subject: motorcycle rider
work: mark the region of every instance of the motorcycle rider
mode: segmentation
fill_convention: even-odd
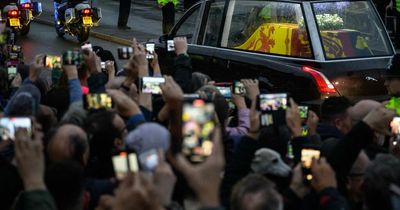
[[[67,8],[69,4],[75,5],[79,3],[83,2],[83,0],[54,0],[54,13],[55,23],[58,28],[60,25],[60,21],[59,23],[60,18],[61,20],[64,19],[64,13]]]
[[[17,4],[18,2],[18,0],[4,0],[0,1],[0,8],[1,10],[6,6],[12,3],[13,3]]]

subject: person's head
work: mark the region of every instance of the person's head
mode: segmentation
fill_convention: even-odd
[[[141,154],[152,149],[161,149],[166,152],[170,146],[170,134],[168,130],[164,127],[156,123],[144,123],[140,125],[135,129],[131,131],[127,136],[125,140],[125,143],[128,149],[134,150],[137,154]]]
[[[351,169],[347,177],[347,184],[346,182],[347,189],[352,200],[357,201],[357,202],[361,200],[362,196],[362,185],[364,180],[363,177],[370,163],[370,161],[368,157],[364,151],[361,151],[358,156]]]
[[[37,115],[39,109],[39,105],[41,100],[41,96],[40,92],[36,86],[34,85],[28,84],[24,84],[26,85],[22,85],[12,97],[7,105],[5,109],[5,113],[7,116],[16,117],[28,117]]]
[[[53,125],[57,124],[58,120],[57,119],[57,110],[48,106],[42,105],[40,105],[39,110],[39,112],[36,118],[36,119],[42,126],[42,130],[45,134],[46,133],[50,130]]]
[[[224,97],[215,86],[207,85],[202,87],[197,91],[205,92],[204,93],[211,98],[215,108],[215,112],[217,116],[218,120],[218,121],[221,125],[221,126],[225,127],[227,122],[229,110],[229,106],[227,102]]]
[[[80,127],[73,125],[69,124],[65,124],[55,128],[48,132],[46,137],[47,143],[47,153],[48,157],[51,162],[64,161],[70,160],[71,161],[75,161],[83,165],[87,164],[89,153],[89,145],[86,134]]]
[[[259,139],[258,139],[260,143],[261,144],[265,147],[273,150],[279,153],[281,157],[286,157],[287,153],[287,145],[291,138],[291,133],[288,128],[287,126],[280,126],[278,127],[274,126],[270,126],[268,127],[262,128],[260,131]]]
[[[354,125],[363,119],[367,114],[373,110],[382,106],[379,102],[372,100],[361,100],[349,109],[348,112],[352,120],[352,124]],[[379,133],[375,133],[374,139],[374,143],[380,145],[384,144],[385,136]]]
[[[45,177],[46,186],[54,199],[58,210],[79,210],[83,209],[84,203],[83,204],[84,188],[84,171],[82,166],[74,161],[63,161],[52,163],[47,167]]]
[[[367,210],[395,210],[392,206],[391,199],[392,195],[389,187],[393,184],[399,186],[400,186],[400,159],[399,159],[392,155],[386,154],[378,154],[375,159],[372,163],[367,169],[364,178],[363,188],[365,205]]]
[[[45,96],[47,93],[51,88],[53,84],[52,76],[52,72],[51,70],[46,68],[47,67],[43,67],[40,71],[39,76],[36,82],[35,83],[36,85],[39,89],[42,95]]]
[[[90,156],[94,157],[103,158],[111,158],[111,153],[114,148],[121,149],[123,144],[123,139],[127,133],[126,126],[124,121],[119,115],[114,112],[110,111],[102,111],[97,113],[91,114],[87,119],[85,125],[85,129],[88,133],[90,137]]]
[[[247,176],[238,182],[234,187],[232,192],[231,201],[231,209],[234,210],[283,210],[283,203],[281,195],[274,189],[274,184],[270,181],[264,177],[260,175],[253,174]]]
[[[209,76],[199,72],[196,72],[192,73],[192,84],[193,92],[195,92],[201,88],[202,87],[208,84],[211,80],[211,78]]]
[[[393,58],[390,66],[387,70],[386,72],[384,85],[386,86],[388,93],[391,96],[399,97],[400,95],[400,54],[396,54]]]
[[[352,121],[348,112],[348,111],[351,106],[351,102],[345,97],[342,96],[338,97],[330,97],[324,100],[324,101],[321,106],[321,122],[327,123],[335,127],[343,134],[347,134],[350,130],[352,127]]]

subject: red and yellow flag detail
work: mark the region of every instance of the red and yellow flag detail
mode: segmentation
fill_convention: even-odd
[[[276,54],[292,56],[297,56],[308,57],[311,52],[307,38],[306,33],[301,33],[297,24],[283,23],[266,23],[258,27],[258,28],[246,42],[235,48],[245,50]]]

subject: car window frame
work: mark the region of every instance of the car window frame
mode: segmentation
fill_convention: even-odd
[[[305,14],[305,9],[303,4],[304,3],[299,1],[283,0],[282,1],[276,0],[268,1],[271,2],[278,2],[296,4],[300,6],[302,13],[303,18],[305,21],[305,28],[307,32],[308,39],[311,52],[311,56],[309,57],[303,57],[283,55],[281,54],[267,53],[255,51],[246,50],[231,48],[227,47],[228,42],[229,38],[230,27],[232,23],[232,19],[234,11],[234,7],[233,5],[235,4],[236,0],[227,0],[226,4],[225,5],[225,9],[224,20],[222,24],[223,29],[221,30],[221,34],[219,43],[218,47],[224,49],[234,50],[249,53],[257,53],[263,55],[269,55],[281,57],[285,58],[289,58],[309,60],[315,60],[314,43],[312,42],[314,42],[311,38],[309,26],[307,18],[307,14]]]
[[[384,27],[384,24],[381,18],[380,18],[375,6],[374,5],[373,6],[371,1],[367,0],[347,0],[337,1],[334,0],[330,1],[314,1],[310,2],[310,5],[312,13],[312,17],[313,17],[316,29],[316,33],[319,38],[319,44],[321,47],[322,52],[324,60],[327,61],[337,61],[353,59],[368,59],[375,58],[392,56],[395,52],[394,48],[388,34],[386,27]],[[323,3],[333,3],[335,2],[364,2],[368,3],[373,10],[374,10],[375,14],[380,21],[379,21],[382,27],[382,30],[384,30],[386,35],[384,38],[387,44],[388,42],[389,44],[388,48],[389,47],[391,51],[389,54],[385,55],[367,56],[369,57],[363,56],[365,57],[351,57],[337,58],[329,59],[327,56],[320,31],[319,26],[316,19],[316,14],[314,8],[314,4]]]
[[[196,44],[198,41],[198,36],[203,17],[202,16],[202,15],[204,11],[204,7],[203,3],[205,2],[198,2],[187,10],[185,13],[175,25],[171,31],[168,36],[169,37],[173,38],[177,36],[177,32],[186,21],[186,20],[192,16],[194,12],[199,11],[198,16],[197,14],[199,20],[196,24],[194,28],[193,36],[191,38],[191,42],[188,42],[188,44]]]
[[[222,17],[220,21],[220,27],[217,32],[218,33],[217,42],[216,46],[205,45],[204,43],[205,41],[206,31],[208,23],[209,15],[211,8],[213,3],[221,3],[214,0],[207,0],[204,2],[205,6],[202,21],[201,27],[200,29],[198,38],[199,40],[198,44],[203,46],[212,47],[220,47],[220,42],[222,34],[223,27],[225,19],[225,16],[226,0],[220,2],[224,5],[223,6]]]

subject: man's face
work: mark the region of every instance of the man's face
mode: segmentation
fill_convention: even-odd
[[[384,84],[387,89],[389,95],[392,96],[400,96],[400,78],[387,78],[384,83]]]

